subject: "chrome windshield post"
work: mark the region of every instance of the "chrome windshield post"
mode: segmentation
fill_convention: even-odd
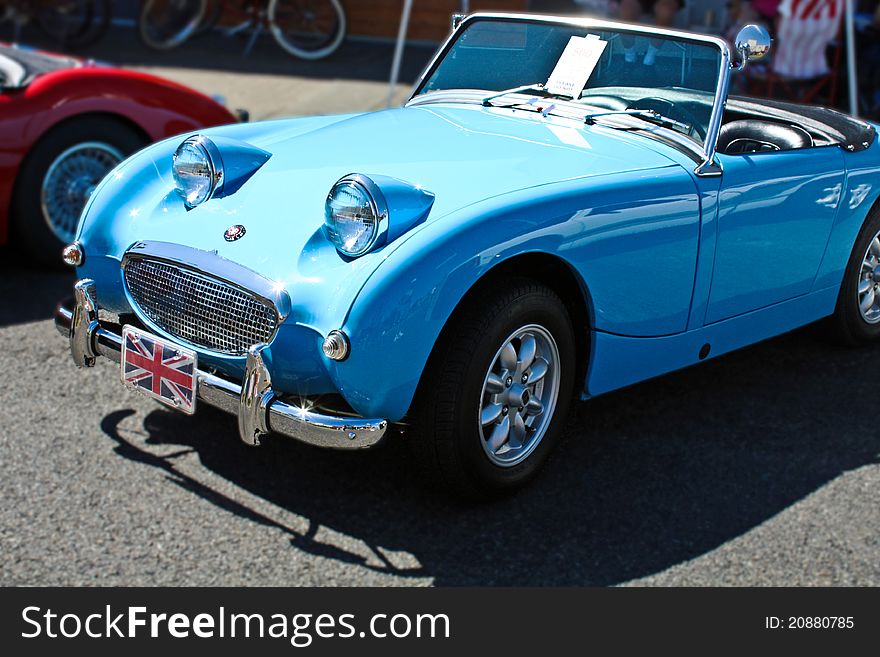
[[[704,155],[703,160],[695,169],[695,174],[702,177],[721,176],[723,167],[716,161],[716,149],[724,111],[727,99],[731,74],[731,55],[729,47],[725,45],[722,49],[720,73],[713,104],[713,109],[710,119],[703,148]]]

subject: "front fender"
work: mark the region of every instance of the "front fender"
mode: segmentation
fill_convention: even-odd
[[[685,329],[693,288],[699,230],[699,201],[693,181],[677,165],[633,174],[569,180],[486,200],[434,221],[412,232],[376,269],[356,298],[343,327],[352,343],[349,359],[330,365],[330,372],[339,390],[359,413],[398,421],[407,413],[431,351],[452,313],[468,291],[496,265],[526,253],[549,253],[567,264],[580,279],[586,295],[574,302],[586,304],[591,326],[604,330],[621,326],[648,334],[674,333]],[[664,270],[657,274],[658,300],[636,308],[624,294],[627,284],[625,274],[644,253],[652,253]]]
[[[32,143],[51,128],[68,119],[85,114],[102,113],[122,117],[140,128],[152,141],[201,127],[233,123],[237,120],[227,109],[205,95],[172,82],[148,74],[111,68],[85,66],[80,68],[67,69],[39,77],[25,89],[21,102],[30,106],[34,111],[34,119],[28,126],[27,142]]]

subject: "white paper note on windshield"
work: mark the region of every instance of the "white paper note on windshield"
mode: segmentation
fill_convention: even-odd
[[[606,41],[594,36],[578,37],[573,35],[557,63],[548,81],[546,88],[550,93],[568,96],[574,99],[579,97],[595,68],[607,45]]]

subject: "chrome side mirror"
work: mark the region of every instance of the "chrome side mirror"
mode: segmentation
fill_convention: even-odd
[[[735,42],[735,49],[739,56],[739,63],[734,65],[734,70],[742,70],[745,66],[747,62],[756,61],[764,58],[770,51],[772,40],[767,30],[763,26],[752,24],[747,24],[738,32]]]

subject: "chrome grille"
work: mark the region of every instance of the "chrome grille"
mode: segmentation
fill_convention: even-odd
[[[129,258],[124,266],[124,278],[130,294],[140,309],[157,327],[186,342],[212,351],[233,355],[243,355],[252,345],[271,341],[278,324],[278,313],[273,305],[242,288],[181,266],[151,259]]]

